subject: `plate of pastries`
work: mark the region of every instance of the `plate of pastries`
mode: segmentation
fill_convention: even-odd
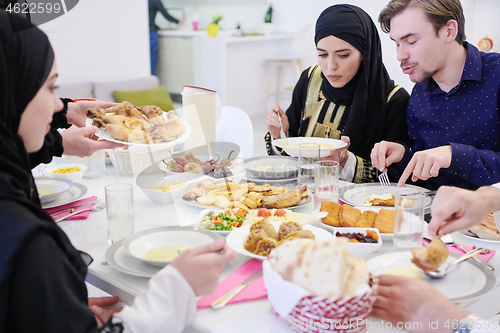
[[[300,238],[307,238],[320,240],[321,241],[335,238],[332,234],[325,230],[308,224],[303,225],[297,222],[271,222],[264,220],[237,229],[230,232],[226,240],[227,245],[231,247],[236,252],[260,260],[265,260],[270,251],[288,241]]]
[[[285,187],[276,187],[268,184],[260,185],[253,183],[236,183],[225,180],[223,181],[202,181],[185,193],[182,197],[185,202],[197,207],[223,210],[229,208],[241,208],[247,210],[264,208],[273,209],[287,208],[291,209],[299,207],[313,201],[309,195],[311,192],[306,186],[302,186],[289,190]]]

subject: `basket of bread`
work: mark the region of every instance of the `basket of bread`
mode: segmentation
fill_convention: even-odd
[[[347,238],[339,237],[333,239],[320,241],[312,239],[296,239],[286,242],[272,251],[267,259],[263,264],[264,281],[268,292],[268,298],[271,304],[271,312],[297,332],[361,332],[366,330],[366,321],[376,298],[378,287],[378,281],[377,277],[371,278],[363,259],[348,257]]]

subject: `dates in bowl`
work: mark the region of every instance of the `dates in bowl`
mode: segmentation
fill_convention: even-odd
[[[361,257],[365,255],[378,250],[382,245],[382,240],[380,236],[379,230],[375,228],[357,228],[339,227],[334,229],[333,233],[335,237],[344,237],[349,238],[349,242],[347,242],[347,245],[350,250],[350,255],[356,257]]]

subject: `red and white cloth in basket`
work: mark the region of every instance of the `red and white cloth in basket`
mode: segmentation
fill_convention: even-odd
[[[282,279],[280,275],[272,270],[268,262],[265,261],[263,265],[264,269],[264,279],[268,293],[268,297],[271,303],[271,312],[275,315],[282,321],[289,325],[294,331],[307,333],[312,332],[340,332],[349,333],[362,332],[366,330],[366,321],[376,299],[378,288],[378,279],[375,277],[370,280],[370,285],[361,286],[353,297],[340,299],[330,299],[318,296],[311,296],[305,289],[290,282]]]

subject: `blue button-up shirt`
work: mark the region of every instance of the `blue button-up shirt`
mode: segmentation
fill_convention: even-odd
[[[400,175],[415,152],[449,144],[452,149],[452,159],[450,167],[446,169],[442,169],[437,177],[431,178],[427,181],[427,188],[436,189],[442,185],[451,185],[471,189],[500,182],[500,122],[499,116],[500,94],[500,53],[482,53],[474,46],[466,42],[467,55],[463,73],[459,84],[447,93],[440,89],[432,78],[414,86],[407,109],[407,116],[410,146],[401,162],[395,165]]]

